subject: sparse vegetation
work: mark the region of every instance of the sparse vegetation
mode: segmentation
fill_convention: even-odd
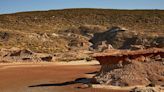
[[[117,26],[124,27],[130,30],[130,31],[134,31],[140,33],[145,33],[150,34],[150,36],[154,33],[163,35],[164,23],[164,14],[163,10],[120,10],[100,9],[68,9],[64,10],[58,10],[44,11],[26,12],[11,14],[0,15],[0,41],[1,47],[13,47],[28,48],[36,52],[43,52],[50,53],[59,52],[63,52],[77,48],[86,49],[88,49],[90,42],[88,42],[91,36],[95,33],[105,31],[113,26]]]

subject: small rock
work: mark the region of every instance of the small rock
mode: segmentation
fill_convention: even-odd
[[[158,92],[160,91],[156,89],[151,87],[152,88],[148,87],[136,87],[129,92]]]
[[[161,63],[164,65],[164,62]]]
[[[148,57],[146,57],[145,60],[145,62],[150,62],[152,60]]]
[[[52,56],[47,56],[45,57],[41,57],[41,60],[46,61],[51,61],[52,60]]]
[[[150,84],[145,87],[155,87],[155,83],[150,83]]]
[[[155,60],[162,60],[161,56],[160,55],[156,55],[158,56],[155,56]]]

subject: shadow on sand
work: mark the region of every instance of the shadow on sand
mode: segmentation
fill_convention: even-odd
[[[92,81],[91,80],[90,78],[80,78],[76,79],[74,81],[70,81],[61,83],[57,83],[47,84],[42,84],[27,86],[30,87],[44,87],[57,86],[65,86],[79,83],[88,84]]]
[[[93,71],[95,72],[84,73],[87,74],[98,74],[100,72],[97,71]]]

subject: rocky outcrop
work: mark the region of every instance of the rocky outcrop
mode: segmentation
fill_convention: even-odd
[[[74,51],[67,51],[63,53],[56,53],[52,54],[42,53],[37,53],[32,51],[28,49],[13,48],[7,49],[3,48],[1,49],[0,50],[0,63],[3,62],[46,62],[61,61],[69,62],[70,61],[82,60],[89,61],[93,60],[94,58],[91,57],[92,53],[92,52],[85,50],[87,51],[82,50]]]
[[[0,61],[3,62],[1,61],[12,62],[23,62],[21,61],[26,62],[24,61],[29,62],[33,61],[32,62],[47,61],[51,61],[53,57],[51,55],[45,54],[42,53],[42,56],[41,53],[36,53],[31,51],[32,50],[26,49],[13,48],[11,49],[1,49],[0,52]]]
[[[152,36],[147,35],[147,33],[134,31],[135,30],[125,29],[124,27],[120,27],[116,26],[117,27],[111,27],[110,29],[106,29],[106,31],[94,33],[92,38],[88,41],[92,43],[91,48],[93,48],[95,50],[101,51],[99,50],[103,47],[101,46],[106,46],[111,45],[116,49],[129,49],[134,50],[147,48],[154,47],[163,48],[164,46],[164,38],[162,34],[160,35],[158,35],[154,33],[150,33]]]
[[[96,81],[94,82],[97,83],[104,84],[116,86],[127,86],[144,85],[148,85],[152,83],[153,83],[156,85],[163,85],[164,81],[164,49],[156,48],[149,48],[151,49],[139,50],[132,51],[128,50],[110,50],[103,53],[98,53],[93,55],[100,63],[102,66],[100,72],[92,79]]]
[[[118,38],[115,36],[119,35],[117,34],[121,32],[121,33],[125,31],[125,29],[120,27],[111,27],[113,28],[106,30],[108,31],[102,32],[94,33],[93,37],[89,40],[92,44],[91,48],[92,47],[94,49],[102,49],[100,48],[101,46],[102,45],[104,44],[104,41],[106,45],[113,44],[111,45],[115,44],[112,42],[116,40],[114,39]]]
[[[118,64],[119,62],[126,63],[131,60],[132,61],[138,61],[142,62],[147,61],[148,58],[151,58],[159,55],[161,59],[164,58],[164,49],[156,48],[149,48],[151,49],[137,50],[132,51],[130,50],[109,50],[103,53],[96,53],[92,56],[94,57],[99,61],[101,65],[108,64]]]

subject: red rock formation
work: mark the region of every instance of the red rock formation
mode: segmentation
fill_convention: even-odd
[[[120,62],[126,63],[129,60],[138,61],[142,62],[146,60],[146,57],[151,57],[155,56],[160,55],[162,59],[164,56],[164,49],[158,48],[149,48],[151,49],[137,50],[132,51],[128,50],[110,50],[103,53],[96,53],[92,56],[95,58],[99,61],[101,65],[106,64],[118,64]]]
[[[93,55],[100,63],[102,66],[100,71],[97,75],[93,77],[94,83],[98,83],[103,84],[117,86],[126,86],[145,85],[150,85],[148,84],[153,83],[156,85],[163,85],[164,81],[164,49],[156,48],[149,48],[151,49],[139,50],[132,51],[128,50],[111,50],[101,53],[97,53]]]

